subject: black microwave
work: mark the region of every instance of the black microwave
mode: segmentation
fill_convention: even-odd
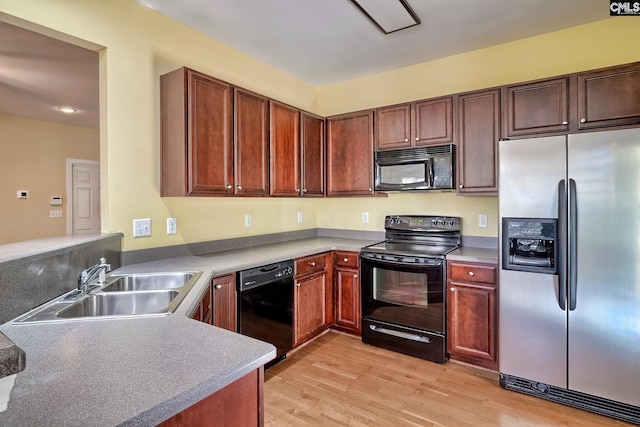
[[[374,156],[375,170],[375,191],[409,191],[454,190],[454,144],[445,145],[419,148],[375,152]]]

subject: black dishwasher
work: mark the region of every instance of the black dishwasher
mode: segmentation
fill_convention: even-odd
[[[276,358],[265,366],[267,368],[284,359],[287,353],[293,347],[293,320],[294,264],[293,260],[285,261],[245,270],[239,272],[237,286],[239,298],[237,322],[239,333],[270,343],[276,347],[277,351]]]

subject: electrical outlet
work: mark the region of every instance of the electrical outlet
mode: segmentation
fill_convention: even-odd
[[[176,218],[167,218],[167,235],[170,235],[177,234],[177,223]]]
[[[369,223],[369,213],[367,212],[362,212],[362,223]]]
[[[151,236],[151,219],[147,218],[148,219],[133,219],[133,237],[140,237]]]
[[[478,227],[485,228],[487,227],[487,215],[485,214],[479,214],[478,217]]]
[[[247,214],[245,216],[245,227],[251,227],[252,223],[252,219],[251,215]]]
[[[303,221],[303,212],[297,212],[297,221],[298,223],[302,223]]]
[[[62,210],[50,210],[50,218],[60,218],[64,215],[62,215]]]

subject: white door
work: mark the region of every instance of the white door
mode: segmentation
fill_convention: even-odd
[[[99,164],[77,163],[72,164],[72,210],[71,214],[72,220],[72,234],[83,234],[100,233],[101,229],[100,212],[100,169]]]

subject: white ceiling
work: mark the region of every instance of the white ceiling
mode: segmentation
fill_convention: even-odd
[[[406,0],[423,23],[408,29],[385,35],[377,28],[348,0],[136,0],[141,3],[294,76],[319,86],[372,74],[608,18],[608,3],[603,0]],[[0,21],[0,113],[10,114],[98,128],[98,53],[4,23]],[[65,115],[55,109],[63,104],[78,108],[79,114]]]
[[[136,0],[141,3],[252,56],[315,85],[325,85],[465,52],[599,20],[609,18],[609,4],[604,0],[406,0],[421,20],[421,24],[386,36],[349,0]]]

